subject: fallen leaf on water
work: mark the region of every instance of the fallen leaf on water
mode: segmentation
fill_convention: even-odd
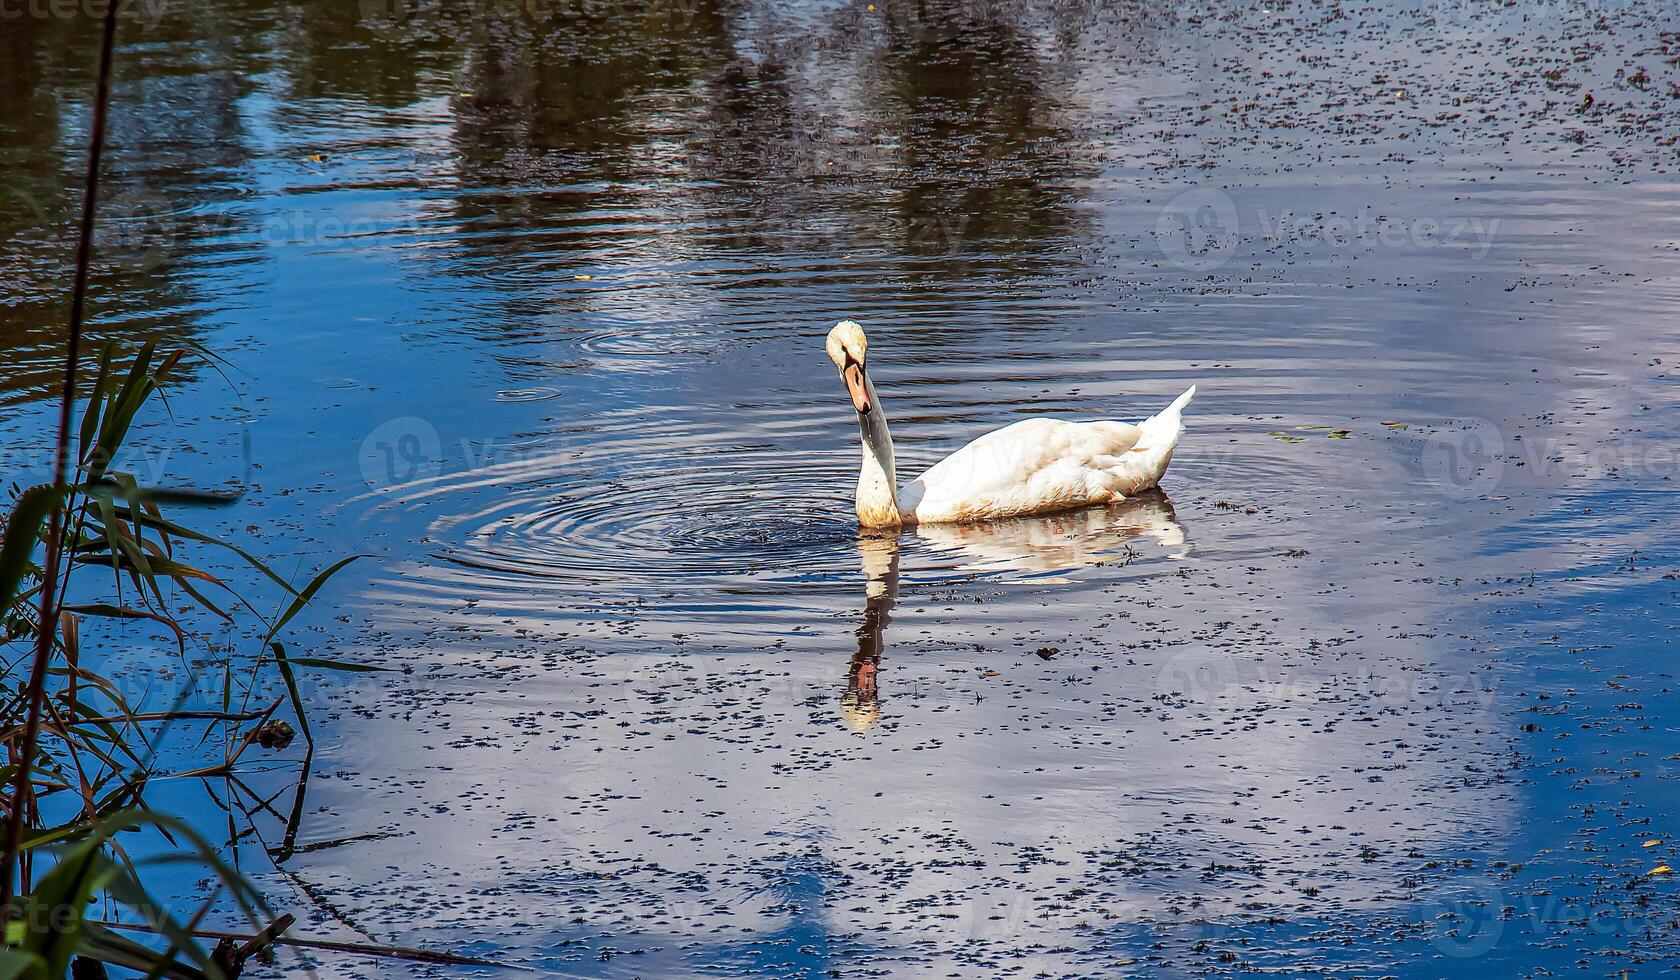
[[[308,162],[317,163],[324,163],[326,158],[323,153],[316,153],[310,155],[306,158]]]
[[[1350,430],[1344,429],[1339,429],[1331,432],[1328,437],[1334,439],[1346,439],[1350,437]]]
[[[1407,423],[1396,421],[1384,421],[1380,424],[1395,429],[1400,429],[1402,430],[1410,427]]]
[[[988,677],[994,677],[999,675],[999,672],[994,670],[988,670],[983,673],[983,676]]]
[[[588,274],[578,274],[573,276],[575,280],[590,280],[594,277]]]
[[[1672,869],[1667,865],[1660,865],[1650,870],[1646,875],[1655,875],[1672,873]]]
[[[1659,839],[1652,839],[1643,842],[1641,846],[1647,848],[1659,845],[1662,841]]]

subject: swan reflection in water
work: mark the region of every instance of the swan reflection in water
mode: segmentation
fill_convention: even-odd
[[[1163,492],[1155,489],[1113,506],[997,522],[930,525],[917,528],[914,533],[937,552],[952,553],[962,561],[956,568],[979,572],[1030,572],[1037,583],[1054,583],[1068,581],[1054,574],[1102,564],[1129,562],[1134,554],[1128,542],[1142,537],[1153,541],[1171,558],[1183,558],[1188,552],[1184,530],[1176,520],[1171,502]],[[873,535],[858,539],[860,561],[867,583],[864,613],[841,702],[842,718],[855,733],[870,729],[881,717],[878,673],[884,645],[883,637],[899,590],[900,543],[897,535]]]

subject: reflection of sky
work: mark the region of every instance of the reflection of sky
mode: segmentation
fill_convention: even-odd
[[[1592,689],[1571,707],[1594,725],[1653,693],[1641,618],[1661,637],[1661,558],[1666,548],[1661,470],[1586,478],[1529,446],[1610,444],[1639,459],[1671,443],[1666,324],[1674,312],[1672,179],[1610,172],[1605,146],[1512,145],[1453,128],[1367,142],[1313,110],[1358,88],[1387,126],[1418,119],[1487,53],[1406,82],[1411,100],[1337,61],[1274,85],[1237,30],[1155,24],[1123,37],[1129,59],[1088,31],[1069,65],[1021,61],[979,110],[919,101],[902,59],[846,34],[840,10],[798,21],[864,50],[794,49],[786,82],[754,74],[743,89],[800,125],[826,116],[881,124],[887,176],[827,184],[730,172],[730,153],[807,163],[845,140],[776,153],[795,137],[749,111],[711,121],[707,77],[634,90],[604,123],[622,137],[611,182],[569,138],[521,129],[519,96],[449,77],[410,99],[297,97],[307,80],[263,74],[240,100],[238,221],[170,271],[195,287],[189,311],[242,371],[240,410],[215,380],[181,393],[174,414],[216,451],[172,456],[169,472],[187,483],[237,479],[240,420],[250,412],[254,493],[232,518],[288,569],[368,550],[298,632],[313,653],[402,664],[403,676],[309,682],[325,721],[306,838],[396,835],[297,857],[291,869],[371,935],[429,945],[469,931],[516,946],[518,958],[606,973],[777,964],[786,975],[879,962],[904,975],[986,965],[1021,946],[1033,968],[1090,972],[1146,953],[1156,925],[1206,919],[1221,942],[1250,902],[1292,918],[1293,941],[1310,944],[1315,918],[1410,916],[1408,892],[1463,884],[1419,869],[1429,861],[1556,851],[1518,884],[1584,875],[1561,770],[1605,765],[1533,708],[1535,690]],[[819,339],[841,314],[865,321],[906,474],[1026,410],[1142,417],[1194,380],[1202,388],[1168,484],[1174,515],[1139,534],[1094,517],[905,538],[900,592],[881,643],[879,721],[858,735],[841,718],[869,578],[847,523],[856,435]],[[1226,192],[1238,218],[1230,255],[1213,269],[1175,267],[1157,236],[1162,207],[1186,189]],[[1499,222],[1491,247],[1341,247],[1312,239],[1324,219],[1370,213],[1415,232],[1420,220]],[[1464,418],[1488,420],[1507,454],[1500,483],[1459,495],[1432,481],[1426,455]],[[366,474],[370,435],[404,417],[437,438],[437,471],[403,487]],[[916,221],[963,195],[916,195],[918,181],[966,192],[977,232],[954,252],[916,237]],[[1650,719],[1614,732],[1615,758],[1666,755]],[[745,18],[727,48],[760,63],[776,30]],[[1654,762],[1634,788],[1645,820],[1672,809]],[[959,140],[904,147],[977,128],[995,176]],[[1049,131],[1042,145],[990,129],[1013,117]],[[38,412],[8,415],[7,458]],[[1056,51],[1039,24],[1015,53]],[[464,899],[415,903],[438,880]],[[366,237],[321,239],[334,220]],[[1550,633],[1588,630],[1617,649]],[[1293,113],[1293,128],[1244,124]]]

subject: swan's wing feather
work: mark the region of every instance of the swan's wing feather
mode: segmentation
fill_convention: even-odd
[[[1033,418],[982,435],[933,466],[904,489],[900,503],[923,520],[943,521],[1005,516],[1109,500],[1119,490],[1113,473],[1139,441],[1139,427],[1119,422],[1073,422],[1050,418]]]

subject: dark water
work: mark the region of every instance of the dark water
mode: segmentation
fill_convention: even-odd
[[[551,973],[606,976],[1383,975],[1656,974],[1680,956],[1670,838],[1680,799],[1673,661],[1680,218],[1680,14],[1669,0],[1078,5],[590,3],[194,3],[124,19],[93,316],[99,339],[194,338],[227,357],[232,384],[200,368],[129,465],[153,479],[249,490],[222,522],[292,573],[363,552],[291,638],[298,650],[401,668],[389,676],[312,682],[319,741],[296,850],[267,861],[286,811],[259,814],[232,853],[312,935],[467,950]],[[985,430],[1034,412],[1135,419],[1200,386],[1164,492],[1106,511],[860,541],[850,514],[857,434],[821,338],[841,316],[868,327],[875,375],[909,474]],[[0,27],[5,460],[14,479],[39,478],[90,83],[92,20],[24,10]],[[106,647],[138,688],[171,691],[185,672],[137,631]],[[223,834],[225,786],[178,782],[160,796]],[[389,975],[392,965],[333,957],[321,975]],[[288,787],[283,767],[246,775],[253,786]]]

